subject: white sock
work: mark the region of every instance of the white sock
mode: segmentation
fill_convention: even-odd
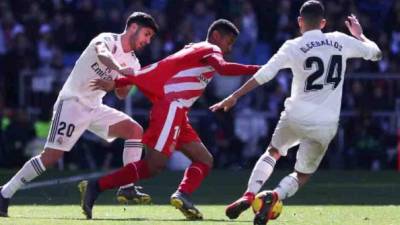
[[[254,167],[248,183],[248,187],[246,191],[246,192],[250,192],[255,194],[258,193],[261,188],[268,178],[269,178],[273,171],[276,161],[274,157],[273,158],[267,150],[259,159]]]
[[[135,162],[140,160],[142,155],[143,144],[141,143],[141,139],[129,139],[125,141],[123,153],[123,162],[124,166],[130,163]],[[130,187],[134,185],[132,182],[131,184],[128,184],[120,187],[123,188]]]
[[[3,187],[1,191],[2,196],[6,198],[11,198],[15,193],[18,190],[27,183],[29,182],[44,172],[46,169],[43,164],[40,158],[40,156],[37,156],[32,158],[24,164],[24,166],[7,182]]]
[[[282,179],[279,184],[274,190],[278,195],[279,200],[283,200],[292,196],[296,193],[299,188],[299,184],[298,179],[296,175],[296,173],[292,173]]]

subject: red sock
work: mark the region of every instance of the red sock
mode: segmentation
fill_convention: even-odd
[[[178,190],[186,194],[191,194],[199,187],[201,183],[208,174],[211,168],[207,165],[203,163],[199,162],[195,162],[190,165],[186,170],[184,174],[184,176],[179,186]]]
[[[101,177],[98,181],[98,183],[100,191],[104,191],[104,190],[116,188],[127,184],[133,183],[141,179],[144,179],[150,177],[150,175],[148,165],[146,161],[142,160],[136,162],[127,164],[127,165],[108,175]]]

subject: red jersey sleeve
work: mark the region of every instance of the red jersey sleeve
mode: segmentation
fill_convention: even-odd
[[[122,77],[114,80],[115,82],[115,88],[117,88],[124,87],[129,85],[133,85],[135,84],[134,79],[134,77]]]
[[[255,65],[247,65],[236,63],[226,62],[223,58],[221,53],[217,53],[216,52],[207,55],[201,60],[205,63],[211,66],[221,75],[229,76],[248,75],[252,75],[256,72],[257,72],[260,67],[261,66]]]

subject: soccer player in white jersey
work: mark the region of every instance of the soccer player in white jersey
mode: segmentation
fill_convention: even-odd
[[[91,80],[98,78],[112,80],[124,74],[130,74],[140,69],[140,64],[134,52],[142,49],[151,42],[151,38],[158,31],[158,26],[152,16],[141,12],[135,12],[128,17],[124,32],[120,34],[108,33],[101,33],[90,42],[77,61],[71,73],[63,87],[54,106],[51,128],[43,152],[27,161],[24,165],[0,190],[0,216],[8,216],[8,210],[9,200],[17,190],[41,174],[48,168],[53,165],[63,156],[64,152],[70,151],[76,142],[85,130],[89,130],[107,141],[111,141],[117,138],[125,139],[123,158],[124,164],[139,160],[142,153],[142,146],[141,141],[143,130],[141,126],[127,115],[102,103],[102,99],[106,92],[101,90],[92,90],[89,86]],[[115,90],[117,98],[124,98],[128,94],[130,87],[126,87]]]
[[[286,99],[285,106],[266,152],[260,157],[253,170],[248,183],[247,189],[242,197],[227,207],[226,214],[231,219],[237,218],[242,212],[249,208],[255,196],[273,171],[276,161],[282,156],[286,156],[288,149],[299,144],[296,162],[294,168],[294,172],[283,178],[277,187],[264,198],[265,203],[263,208],[255,215],[254,224],[265,224],[269,219],[267,215],[272,207],[277,201],[293,196],[301,186],[305,184],[318,167],[325,153],[330,142],[337,130],[341,104],[343,82],[347,58],[363,58],[367,60],[378,61],[381,57],[381,52],[377,45],[365,37],[361,26],[355,16],[349,16],[345,24],[353,37],[340,32],[324,33],[320,30],[327,24],[324,15],[324,7],[319,1],[309,0],[302,5],[298,22],[302,36],[285,42],[275,55],[245,84],[228,97],[209,108],[213,111],[220,109],[226,111],[236,104],[238,98],[272,79],[280,69],[290,68],[293,74],[291,96]]]

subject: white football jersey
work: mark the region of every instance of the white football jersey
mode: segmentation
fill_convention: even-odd
[[[117,62],[122,66],[128,66],[134,68],[135,71],[140,69],[140,63],[133,51],[129,52],[124,52],[122,48],[121,39],[121,35],[112,33],[101,33],[92,40],[76,62],[74,67],[62,89],[59,94],[59,100],[75,97],[79,99],[79,101],[91,108],[95,108],[102,104],[102,99],[107,92],[100,90],[93,91],[89,86],[91,80],[96,79],[101,79],[112,80],[122,75],[117,72],[108,68],[99,61],[95,48],[96,43],[101,42],[105,43]]]
[[[286,68],[290,68],[293,74],[293,78],[291,88],[291,96],[286,99],[285,104],[285,112],[289,118],[302,123],[309,124],[320,124],[337,123],[339,119],[342,95],[343,83],[346,66],[346,62],[348,58],[363,58],[367,60],[379,60],[381,52],[375,43],[371,41],[363,42],[341,32],[324,33],[319,30],[313,30],[304,33],[301,37],[286,41],[279,50],[254,76],[258,83],[262,84],[272,79],[280,69]]]

